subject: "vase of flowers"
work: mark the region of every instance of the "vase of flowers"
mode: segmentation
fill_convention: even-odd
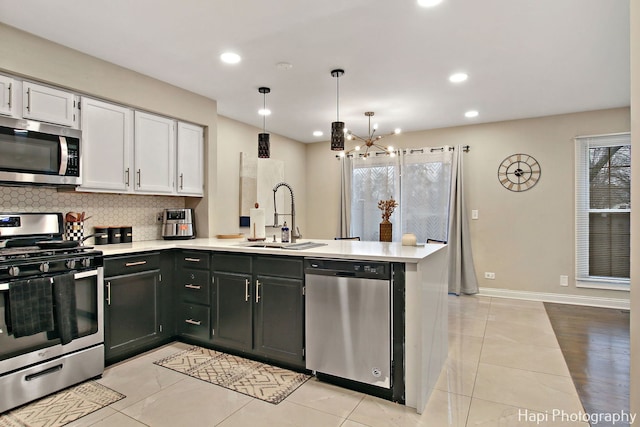
[[[378,203],[378,207],[382,212],[382,221],[380,224],[380,232],[379,236],[380,241],[387,242],[392,242],[392,224],[389,219],[391,215],[399,204],[392,198],[388,200],[380,200]]]

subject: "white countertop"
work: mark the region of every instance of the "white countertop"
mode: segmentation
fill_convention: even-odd
[[[441,244],[427,244],[423,246],[402,246],[401,243],[388,242],[338,240],[300,239],[296,242],[307,242],[322,243],[326,245],[302,250],[296,250],[276,248],[259,248],[243,246],[249,244],[244,238],[234,239],[197,238],[189,240],[158,240],[95,246],[95,250],[101,250],[105,256],[119,255],[139,252],[172,249],[206,250],[257,254],[280,255],[307,257],[346,259],[416,263],[445,246]]]

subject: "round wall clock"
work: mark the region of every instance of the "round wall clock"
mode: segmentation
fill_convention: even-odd
[[[536,159],[529,155],[525,154],[513,154],[502,161],[498,169],[498,178],[501,184],[510,191],[521,192],[529,189],[536,185],[540,178],[541,174],[541,168]]]

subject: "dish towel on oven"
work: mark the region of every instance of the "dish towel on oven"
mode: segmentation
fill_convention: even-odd
[[[11,324],[7,325],[13,335],[17,338],[54,330],[53,301],[51,287],[51,278],[34,278],[36,279],[20,280],[10,283],[9,288],[9,295],[8,299],[10,316],[7,316]]]
[[[77,308],[76,304],[75,283],[74,273],[69,273],[54,277],[53,286],[54,313],[57,326],[57,330],[62,344],[66,344],[78,337]]]

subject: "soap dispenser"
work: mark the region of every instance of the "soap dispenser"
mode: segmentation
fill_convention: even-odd
[[[281,242],[284,243],[288,243],[289,241],[290,236],[289,232],[289,228],[287,225],[286,221],[285,221],[281,230],[282,231],[281,238]]]

